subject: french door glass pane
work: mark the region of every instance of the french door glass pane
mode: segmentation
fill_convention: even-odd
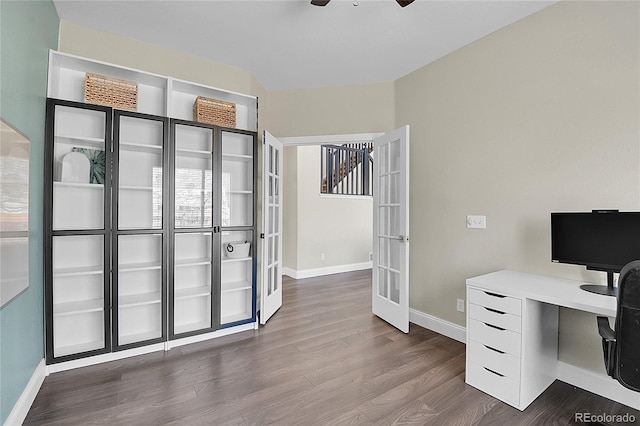
[[[226,231],[222,233],[221,251],[222,255],[221,264],[221,300],[220,304],[221,314],[221,324],[227,324],[252,318],[252,283],[253,279],[252,246],[253,235],[251,231]]]
[[[174,288],[174,333],[178,334],[212,327],[211,316],[212,290],[212,232],[204,233],[175,233]]]
[[[378,273],[378,295],[384,298],[387,298],[388,293],[387,288],[387,270],[383,268],[379,268]]]
[[[55,112],[54,134],[53,203],[53,230],[104,229],[104,185],[106,172],[105,134],[106,112],[57,105]]]
[[[212,170],[213,131],[210,129],[184,125],[176,125],[175,146],[175,221],[175,228],[207,228],[213,226]]]
[[[80,236],[53,236],[53,272],[52,276],[53,308],[53,330],[54,356],[59,357],[104,348],[104,315],[105,311],[104,288],[104,237],[100,235],[84,235]]]
[[[222,226],[253,226],[253,136],[222,131]]]
[[[162,229],[163,175],[163,122],[124,116],[120,116],[120,125],[118,169],[119,198],[118,213],[118,223],[119,229]]]
[[[118,235],[118,343],[122,345],[162,337],[162,234],[146,234],[144,235]]]

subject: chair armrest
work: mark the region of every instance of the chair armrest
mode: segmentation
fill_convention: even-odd
[[[607,317],[599,316],[598,315],[597,320],[598,329],[599,333],[602,338],[602,343],[605,368],[608,375],[616,379],[616,344],[617,344],[614,331],[611,328]]]
[[[615,341],[615,332],[611,329],[608,318],[603,316],[598,316],[597,319],[598,330],[600,335],[604,340],[609,341]]]

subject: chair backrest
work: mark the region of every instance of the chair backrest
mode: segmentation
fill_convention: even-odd
[[[621,384],[630,389],[640,392],[640,259],[627,264],[621,271],[618,282],[617,310],[615,330],[616,339],[617,379]]]

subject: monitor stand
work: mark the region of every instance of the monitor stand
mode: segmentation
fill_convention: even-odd
[[[614,287],[613,282],[613,271],[606,271],[607,275],[607,286],[600,285],[594,284],[584,284],[580,286],[581,289],[589,292],[598,294],[603,295],[617,297],[617,287]]]

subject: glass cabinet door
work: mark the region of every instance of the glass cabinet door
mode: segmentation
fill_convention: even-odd
[[[115,120],[116,126],[117,175],[114,184],[117,188],[118,200],[118,230],[141,229],[163,229],[163,193],[165,124],[165,120],[159,117],[155,119],[143,118],[145,116],[129,116],[116,114]]]
[[[167,226],[163,218],[165,214],[166,173],[164,168],[169,159],[165,149],[168,133],[168,122],[166,118],[132,112],[114,111],[114,197],[117,201],[113,209],[116,220],[113,254],[114,258],[113,294],[114,304],[112,334],[116,348],[163,340],[166,335],[166,297],[165,260],[166,246],[165,230]]]
[[[213,327],[212,316],[214,260],[212,253],[212,247],[213,236],[212,232],[200,232],[196,233],[176,233],[174,242],[173,307],[173,334],[181,334]]]
[[[160,338],[164,335],[163,330],[163,276],[162,272],[163,248],[163,234],[144,234],[124,235],[120,234],[116,245],[117,255],[117,287],[114,292],[117,296],[117,342],[118,346],[126,345]]]
[[[211,228],[213,224],[213,147],[214,132],[211,128],[182,124],[175,124],[174,133],[175,166],[174,175],[174,228]]]
[[[110,126],[110,117],[106,108],[95,109],[74,107],[65,105],[54,105],[53,141],[53,156],[51,160],[53,184],[52,230],[103,230],[105,223],[105,198],[105,185],[108,181],[107,164],[109,147],[105,139],[106,131]]]
[[[111,178],[108,167],[111,161],[111,108],[49,99],[47,103],[47,134],[45,172],[45,290],[47,327],[46,357],[48,362],[73,359],[82,356],[107,352],[112,348],[109,336],[110,316],[110,240]]]
[[[74,236],[54,236],[52,243],[52,277],[51,281],[53,333],[53,357],[61,357],[96,350],[105,349],[105,319],[108,315],[105,293],[105,279],[107,275],[105,267],[104,235],[76,235]]]
[[[218,225],[219,207],[218,192],[215,186],[216,179],[216,150],[218,145],[215,141],[216,130],[212,126],[186,122],[173,122],[174,159],[173,182],[173,233],[172,282],[170,294],[171,304],[171,336],[200,333],[217,327],[217,312],[214,308],[217,298],[216,277],[219,273],[218,264],[215,258],[214,243],[219,240],[219,235],[214,227]]]
[[[253,235],[253,231],[223,231],[221,242],[221,272],[220,319],[221,324],[226,325],[236,322],[251,319],[253,315]]]
[[[253,200],[254,179],[253,170],[253,157],[254,135],[222,131],[222,173],[221,180],[222,202],[222,212],[221,223],[223,227],[240,226],[253,226]]]

